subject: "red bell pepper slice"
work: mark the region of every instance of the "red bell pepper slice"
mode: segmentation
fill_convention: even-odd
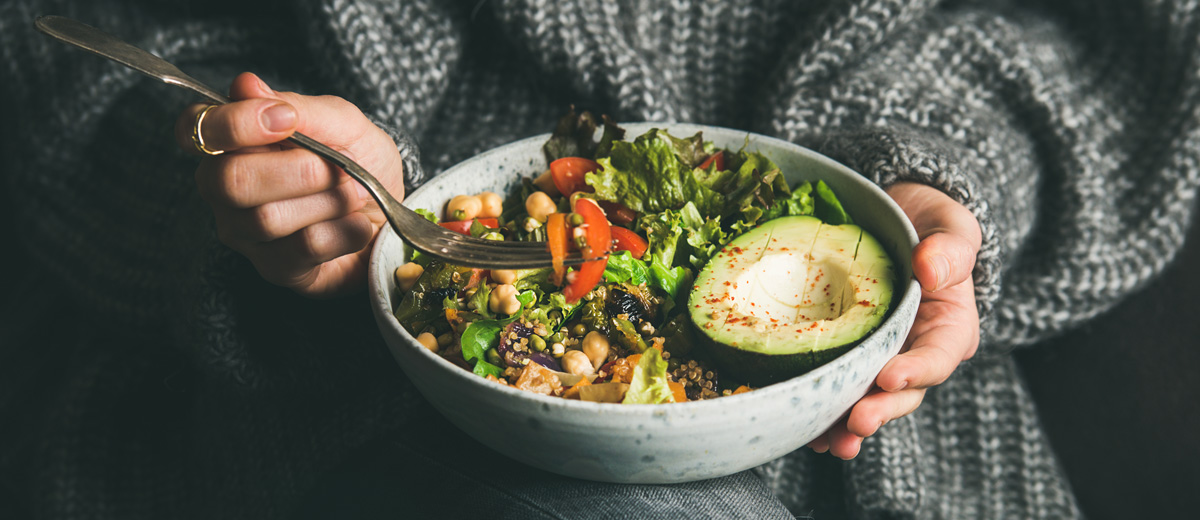
[[[586,173],[601,169],[599,164],[589,159],[578,157],[564,157],[550,163],[550,169],[555,186],[562,195],[567,196],[579,191],[590,193],[594,192],[593,188],[584,181]]]
[[[602,278],[607,262],[607,254],[612,246],[611,227],[602,210],[592,199],[580,198],[575,201],[574,212],[582,216],[584,221],[585,237],[586,245],[580,252],[585,259],[599,257],[601,259],[587,262],[580,266],[563,290],[564,299],[570,303],[576,302],[594,288]]]
[[[641,259],[648,247],[647,241],[641,237],[635,232],[622,227],[613,226],[610,231],[614,241],[614,249],[617,251],[629,251],[634,258]]]
[[[470,220],[442,222],[438,224],[445,228],[465,235],[469,235],[471,226],[474,221],[478,221],[482,225],[489,228],[499,228],[498,219],[493,217],[485,217]]]
[[[709,166],[715,164],[716,166],[716,171],[725,171],[725,162],[724,151],[722,150],[712,155],[699,165],[699,169],[708,169]]]

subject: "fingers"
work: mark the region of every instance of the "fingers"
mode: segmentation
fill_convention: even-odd
[[[336,96],[308,96],[291,92],[275,91],[253,73],[245,72],[235,78],[230,89],[230,98],[237,100],[250,100],[258,98],[273,99],[287,104],[295,109],[297,115],[294,130],[336,148],[345,148],[357,141],[366,133],[375,127],[354,104]]]
[[[214,107],[206,113],[199,130],[207,148],[214,150],[232,151],[276,143],[285,139],[296,131],[299,116],[297,110],[291,105],[277,99],[259,98],[240,101]],[[177,119],[175,130],[177,142],[180,148],[191,153],[200,153],[192,139],[198,115],[207,105],[190,105]]]
[[[315,286],[319,280],[323,265],[340,257],[362,251],[369,245],[374,235],[373,223],[363,214],[353,213],[340,218],[310,225],[284,238],[270,242],[248,245],[241,252],[249,258],[263,278],[274,284],[294,289],[306,294],[322,292]]]
[[[304,149],[290,149],[271,153],[222,155],[202,161],[196,172],[196,183],[200,194],[210,205],[234,208],[249,208],[269,202],[305,196],[333,189],[345,183],[359,186],[338,168]],[[367,196],[365,188],[360,193]]]
[[[971,283],[964,283],[937,294],[952,297],[942,301],[924,301],[918,311],[918,315],[908,338],[906,350],[889,361],[876,378],[876,385],[887,391],[896,391],[908,388],[928,388],[942,383],[953,373],[961,362],[972,357],[978,348],[979,340],[979,319]]]
[[[972,245],[967,238],[958,233],[946,231],[939,231],[931,234],[921,241],[913,252],[913,268],[914,274],[921,285],[926,291],[935,292],[959,284],[970,278],[975,262],[979,245]]]
[[[296,132],[302,132],[334,148],[343,148],[356,141],[374,127],[353,104],[335,96],[305,96],[289,92],[277,92],[269,88],[262,80],[252,73],[242,73],[233,82],[230,91],[233,102],[214,107],[207,112],[199,130],[208,149],[227,151],[242,150],[280,142]],[[175,135],[179,148],[194,154],[200,154],[192,140],[198,114],[206,105],[196,104],[186,108],[176,120]]]
[[[904,210],[922,240],[913,253],[914,274],[924,290],[933,292],[957,285],[969,279],[982,238],[977,220],[966,208],[935,188],[913,183],[899,183],[888,188],[888,192]]]
[[[862,438],[868,437],[875,434],[883,425],[891,421],[905,416],[915,411],[922,401],[925,395],[925,389],[910,389],[896,392],[873,391],[857,403],[851,411],[845,423],[845,430],[848,434]]]
[[[863,438],[849,432],[846,427],[846,421],[840,421],[827,432],[829,445],[828,452],[835,457],[845,460],[849,460],[857,456],[860,450]]]
[[[829,447],[829,432],[825,432],[807,444],[808,447],[817,453],[824,453],[828,451]]]
[[[368,201],[359,191],[358,184],[347,182],[332,189],[307,196],[270,202],[247,209],[242,209],[213,206],[220,236],[225,243],[235,246],[237,242],[253,243],[271,242],[286,237],[311,225],[340,218],[363,208]]]

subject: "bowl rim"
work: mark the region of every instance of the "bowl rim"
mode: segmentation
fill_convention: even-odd
[[[380,287],[378,279],[391,280],[390,276],[376,276],[383,262],[383,252],[401,238],[388,226],[384,226],[372,247],[368,268],[368,296],[374,311],[390,328],[399,332],[423,363],[445,369],[460,381],[485,391],[498,391],[505,395],[569,413],[591,413],[602,412],[607,415],[638,416],[702,412],[710,408],[731,406],[791,393],[793,388],[821,378],[857,357],[865,351],[857,345],[828,363],[795,377],[741,394],[706,400],[634,406],[617,403],[603,403],[553,397],[517,389],[489,381],[462,368],[421,346],[394,317],[387,286]],[[876,184],[858,172],[816,151],[789,141],[745,130],[691,123],[651,122],[623,122],[618,124],[629,133],[636,128],[638,135],[652,128],[661,128],[671,131],[703,132],[710,131],[745,134],[747,143],[754,141],[766,142],[813,159],[827,167],[852,175],[868,186],[868,191],[878,191],[889,213],[900,216],[905,234],[899,247],[915,247],[919,240],[911,222],[897,203]],[[532,142],[545,142],[552,134],[544,133],[503,144],[460,161],[406,196],[403,204],[431,188],[435,178],[455,174],[470,163],[507,152],[513,148],[528,146]],[[917,281],[910,276],[900,300],[889,312],[889,316],[861,341],[872,337],[899,318],[898,309],[919,303],[920,289]],[[911,264],[911,256],[901,261]]]

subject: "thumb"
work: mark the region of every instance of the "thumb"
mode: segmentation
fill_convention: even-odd
[[[241,100],[257,98],[279,98],[278,94],[274,91],[260,78],[256,74],[249,72],[244,72],[235,77],[231,84],[229,92],[230,97],[234,100]]]
[[[978,222],[971,212],[939,190],[925,185],[910,183],[901,183],[889,187],[887,191],[900,206],[912,222],[921,240],[913,252],[913,271],[924,290],[932,292],[956,285],[970,278],[981,242],[981,234]]]

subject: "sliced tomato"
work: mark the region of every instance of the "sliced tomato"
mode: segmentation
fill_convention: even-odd
[[[638,214],[635,210],[631,209],[620,203],[608,201],[597,201],[607,214],[609,220],[613,223],[622,226],[627,226],[632,224],[636,219]]]
[[[707,169],[715,163],[717,171],[725,171],[725,162],[724,151],[722,150],[712,155],[699,165],[699,169]]]
[[[489,228],[499,228],[498,219],[493,217],[485,217],[476,219],[457,221],[440,222],[439,225],[445,228],[465,235],[469,235],[471,226],[474,221],[478,221],[482,225]]]
[[[562,195],[567,196],[579,191],[590,193],[595,190],[584,181],[586,173],[601,169],[599,164],[589,159],[578,157],[564,157],[551,162],[550,169],[555,186]]]
[[[634,258],[641,259],[648,247],[647,241],[641,237],[635,232],[625,228],[614,226],[610,231],[614,241],[614,250],[619,251],[629,251]]]
[[[607,254],[610,250],[612,245],[611,227],[602,210],[592,199],[580,198],[575,203],[574,212],[582,216],[584,221],[586,246],[581,251],[581,255],[585,258],[601,257],[600,259],[584,263],[578,269],[570,283],[563,290],[563,294],[567,302],[571,303],[575,302],[592,290],[602,278],[607,262]]]
[[[553,213],[548,216],[546,225],[548,245],[552,256],[553,280],[556,285],[561,285],[565,270],[563,262],[567,252],[568,239],[566,223],[565,219],[566,215],[562,213]]]

